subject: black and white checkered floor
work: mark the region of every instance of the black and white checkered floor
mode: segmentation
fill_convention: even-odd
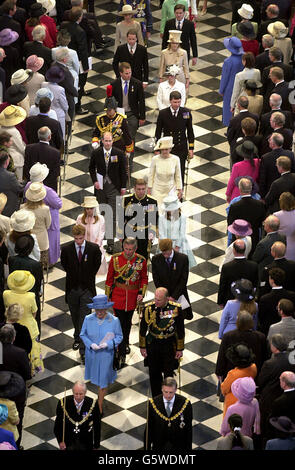
[[[222,405],[216,397],[216,379],[214,372],[219,344],[218,335],[218,325],[221,313],[216,302],[219,277],[218,268],[226,246],[225,189],[229,174],[228,149],[221,120],[222,102],[218,92],[221,69],[224,59],[230,54],[224,49],[223,40],[230,32],[230,2],[220,4],[220,0],[211,0],[208,4],[208,12],[197,24],[199,57],[197,66],[191,69],[191,82],[187,104],[192,111],[196,142],[194,160],[190,163],[188,192],[182,211],[188,216],[188,237],[198,264],[190,273],[188,287],[194,314],[194,319],[186,323],[186,339],[181,375],[181,393],[189,397],[193,405],[193,449],[215,449],[222,416]],[[22,444],[25,449],[44,450],[53,450],[58,447],[53,432],[55,412],[58,399],[63,396],[65,386],[69,394],[73,382],[84,377],[84,368],[81,364],[78,352],[72,350],[72,323],[64,297],[65,277],[59,263],[49,275],[49,281],[45,288],[45,305],[42,314],[42,351],[46,370],[34,379],[30,390],[25,414]],[[138,317],[135,312],[131,337],[131,353],[128,357],[128,366],[119,372],[116,382],[111,386],[105,400],[102,426],[101,449],[133,450],[142,448],[146,411],[146,403],[149,381],[138,347]],[[69,156],[69,163],[66,169],[66,180],[62,187],[63,205],[60,216],[62,245],[71,240],[71,228],[81,210],[81,205],[85,195],[92,195],[93,189],[88,171],[91,135],[95,120],[95,114],[103,110],[106,86],[115,77],[112,69],[113,47],[102,51],[99,59],[95,58],[86,89],[92,90],[92,95],[84,98],[82,104],[90,112],[76,121],[71,146],[76,152]],[[152,158],[152,143],[157,115],[156,94],[158,83],[157,78],[160,50],[159,30],[161,13],[157,1],[152,1],[154,29],[149,45],[150,83],[146,90],[147,122],[138,133],[133,177],[140,177],[146,172]],[[96,13],[104,35],[114,38],[116,15],[119,3],[97,0]],[[104,293],[104,278],[97,278],[97,293]],[[146,301],[153,298],[154,288],[151,276]],[[96,397],[96,388],[89,383],[89,396]]]

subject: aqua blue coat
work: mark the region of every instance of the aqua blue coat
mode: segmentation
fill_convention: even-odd
[[[242,63],[242,55],[232,55],[226,59],[223,64],[220,84],[219,93],[223,95],[223,122],[224,126],[228,126],[231,118],[232,118],[232,114],[230,110],[230,104],[232,93],[235,77],[238,72],[242,71],[244,67]]]

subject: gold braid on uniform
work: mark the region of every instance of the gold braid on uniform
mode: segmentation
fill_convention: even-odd
[[[169,417],[169,418],[161,413],[156,406],[153,399],[151,397],[149,400],[153,408],[160,418],[168,422],[168,426],[171,426],[171,421],[173,421],[177,419],[183,412],[187,406],[189,402],[189,399],[186,399],[184,404],[178,413],[177,413],[171,417]]]
[[[61,406],[66,416],[70,422],[74,425],[75,425],[75,429],[74,432],[78,433],[80,430],[78,428],[87,421],[90,416],[90,415],[94,408],[96,403],[96,400],[93,400],[91,407],[89,411],[86,415],[81,421],[77,422],[72,419],[65,408],[63,399],[61,399]]]

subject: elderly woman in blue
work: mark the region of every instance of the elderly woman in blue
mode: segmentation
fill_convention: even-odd
[[[120,322],[115,316],[108,312],[108,308],[112,307],[113,302],[108,302],[107,295],[98,295],[92,298],[92,303],[87,305],[90,308],[94,309],[96,312],[86,316],[83,323],[80,336],[84,343],[86,348],[85,361],[85,380],[88,380],[99,387],[98,396],[98,402],[101,414],[103,401],[105,395],[109,384],[113,383],[117,376],[116,372],[113,368],[113,362],[114,350],[121,342],[123,337]]]

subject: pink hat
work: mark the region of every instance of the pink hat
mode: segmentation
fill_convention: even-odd
[[[232,384],[231,386],[231,390],[234,396],[242,403],[246,403],[246,404],[250,403],[253,399],[255,395],[256,391],[256,385],[252,377],[244,377],[242,378],[236,379]]]
[[[35,55],[30,55],[26,60],[26,67],[34,72],[36,72],[42,68],[44,63],[44,59]]]

